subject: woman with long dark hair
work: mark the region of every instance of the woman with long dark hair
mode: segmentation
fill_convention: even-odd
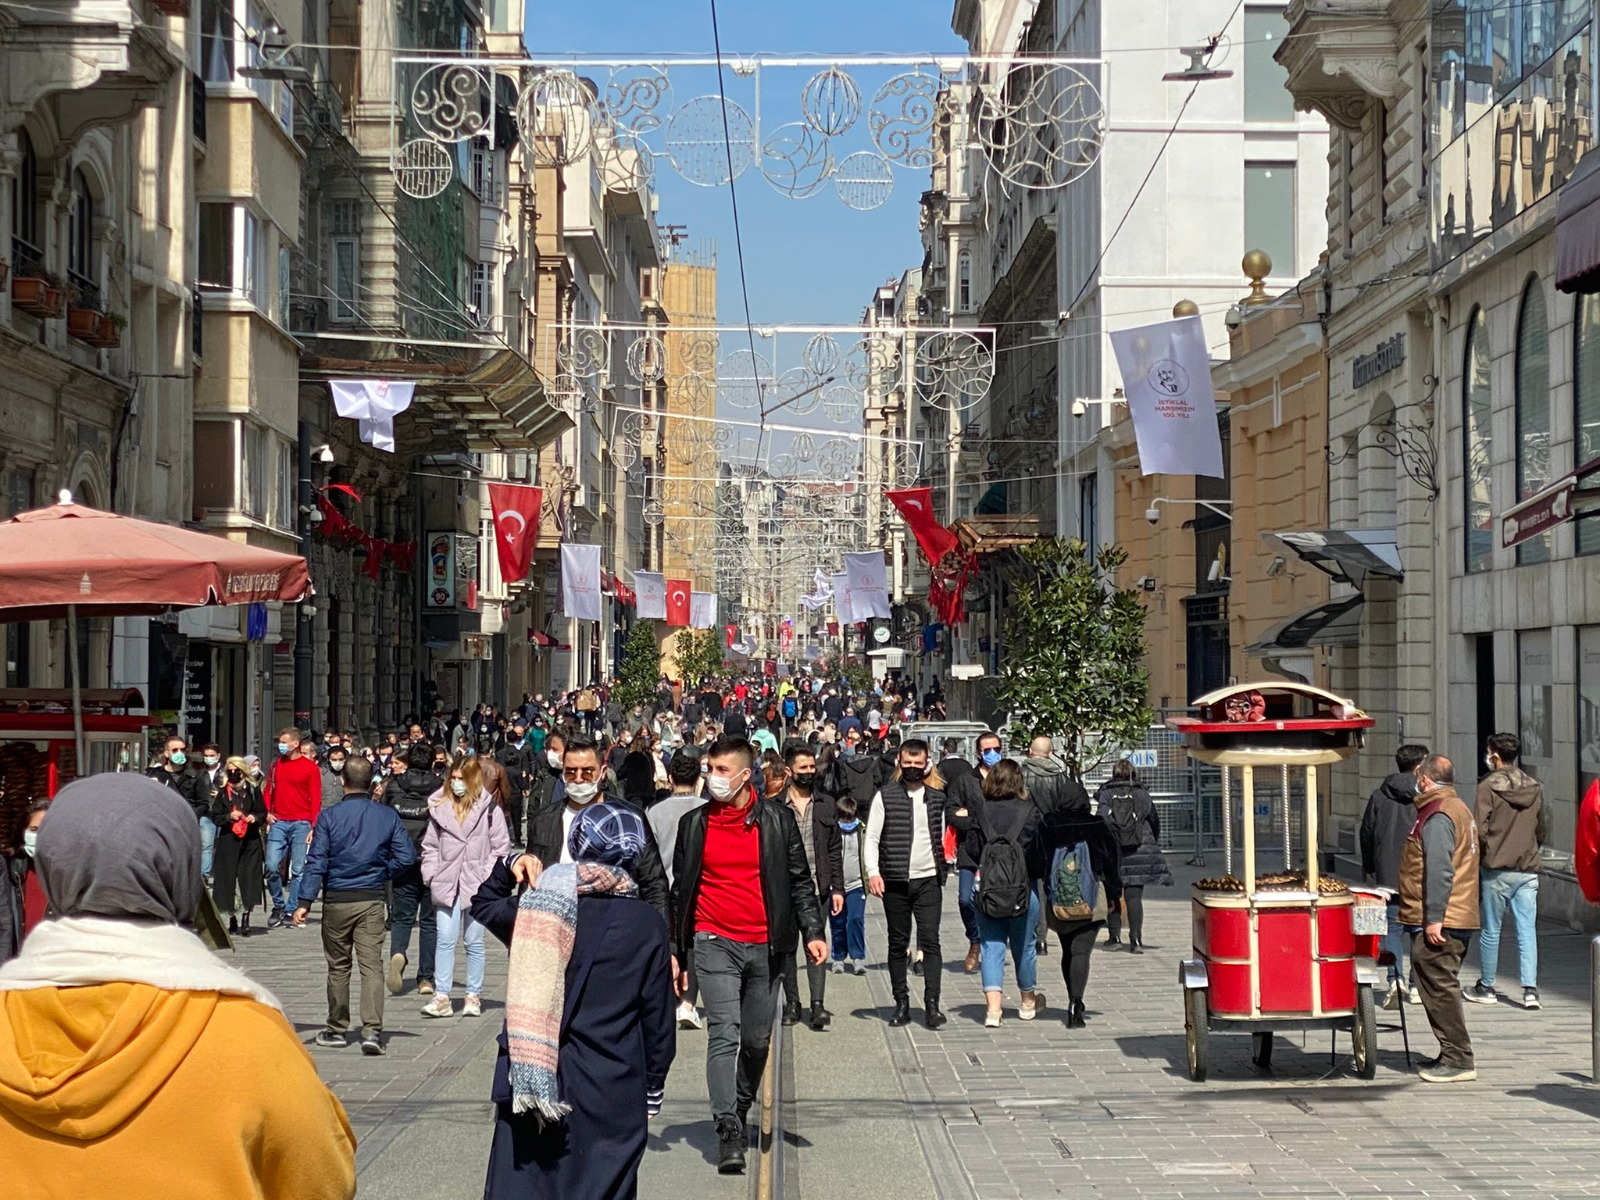
[[[1111,778],[1098,789],[1095,800],[1096,813],[1103,819],[1119,846],[1120,877],[1128,919],[1128,946],[1131,954],[1143,953],[1143,898],[1144,887],[1159,884],[1171,887],[1174,881],[1159,842],[1160,827],[1158,810],[1130,761],[1121,758],[1114,764]],[[1115,908],[1107,915],[1108,945],[1120,944],[1121,913]]]

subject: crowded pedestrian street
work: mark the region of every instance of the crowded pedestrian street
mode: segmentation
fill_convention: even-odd
[[[1050,1197],[1600,1198],[1600,0],[0,0],[0,1200],[1045,1200]]]

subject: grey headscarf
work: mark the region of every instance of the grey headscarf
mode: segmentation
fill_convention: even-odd
[[[194,812],[177,793],[148,778],[130,773],[108,773],[79,780],[60,790],[39,830],[35,859],[44,891],[56,915],[143,919],[188,925],[194,918],[202,893],[200,830]]]

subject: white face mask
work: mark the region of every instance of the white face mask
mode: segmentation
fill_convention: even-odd
[[[586,805],[595,798],[599,790],[599,784],[595,781],[574,781],[566,783],[566,795],[569,800],[580,805]]]
[[[1486,754],[1484,760],[1486,768],[1491,771],[1497,770],[1497,765],[1492,755]]]
[[[452,792],[458,797],[465,795],[467,788],[464,780],[458,779],[451,779],[450,784]]]
[[[25,830],[23,833],[23,848],[28,857],[33,858],[36,853],[38,834],[36,830]]]
[[[707,786],[712,796],[720,800],[726,799],[744,786],[744,780],[740,776],[728,777],[711,774],[706,777]]]
[[[546,752],[547,761],[550,767],[557,769],[562,768],[562,754],[554,749]]]

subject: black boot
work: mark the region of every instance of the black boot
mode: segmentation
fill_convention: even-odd
[[[925,1022],[928,1029],[936,1030],[946,1024],[948,1019],[941,1009],[938,1000],[930,998],[925,1000]]]
[[[250,924],[250,915],[248,911],[245,911],[240,918],[238,932],[240,937],[247,937],[252,936],[252,930]]]
[[[236,916],[230,915],[228,923],[228,931],[230,935],[239,934],[239,922]]]
[[[783,1027],[793,1027],[800,1021],[801,1009],[799,1003],[793,1000],[786,1000],[783,1011],[782,1021]]]
[[[1109,932],[1105,944],[1106,946],[1115,946],[1121,944],[1120,936],[1116,933]]]
[[[892,1027],[901,1027],[908,1026],[911,1021],[911,1017],[908,999],[902,998],[895,1001],[895,1007],[888,1023]]]
[[[1069,1010],[1067,1022],[1067,1028],[1072,1029],[1086,1028],[1085,1011],[1085,1004],[1081,1001],[1072,1001],[1069,1006]]]
[[[811,1006],[809,1023],[812,1030],[817,1031],[823,1031],[831,1021],[832,1014],[823,1005],[820,1001],[814,1001]]]
[[[1143,954],[1144,950],[1143,946],[1140,940],[1130,936],[1128,947],[1130,954],[1138,955]]]
[[[717,1131],[719,1140],[718,1173],[724,1175],[743,1174],[745,1170],[748,1138],[742,1123],[733,1117],[723,1117],[717,1121]]]

